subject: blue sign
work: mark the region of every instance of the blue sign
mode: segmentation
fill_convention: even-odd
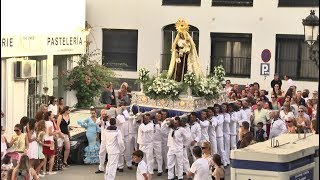
[[[261,63],[260,68],[260,75],[269,76],[270,74],[270,64],[268,63]]]
[[[292,176],[290,176],[290,180],[313,180],[314,176],[313,177],[314,173],[313,174],[314,169],[312,168],[310,169],[308,169],[296,174]]]
[[[269,62],[271,58],[271,54],[270,50],[266,49],[264,49],[261,54],[261,58],[263,62]]]

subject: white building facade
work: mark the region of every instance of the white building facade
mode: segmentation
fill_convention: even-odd
[[[89,37],[92,42],[90,49],[101,49],[104,59],[102,63],[109,67],[114,67],[124,80],[136,79],[138,75],[137,70],[143,67],[148,68],[153,74],[168,69],[171,44],[175,35],[174,24],[180,16],[187,20],[190,26],[190,31],[197,46],[203,72],[209,74],[215,65],[223,64],[227,73],[226,79],[230,79],[232,83],[244,85],[259,82],[262,89],[271,90],[270,84],[274,73],[280,73],[282,80],[284,75],[289,75],[300,90],[307,88],[311,91],[316,90],[319,76],[319,70],[309,58],[308,46],[304,41],[302,19],[309,15],[311,9],[315,9],[319,17],[318,0],[233,0],[154,0],[126,1],[122,0],[116,1],[107,0],[105,1],[91,0],[87,2],[87,10],[86,19],[93,28]]]
[[[24,115],[34,119],[35,112],[41,104],[46,104],[49,96],[64,97],[66,105],[72,105],[76,103],[76,99],[74,93],[65,91],[62,73],[73,68],[80,54],[84,54],[86,49],[86,34],[80,31],[85,29],[85,0],[73,0],[66,2],[62,0],[54,1],[46,1],[36,0],[31,2],[23,1],[9,0],[2,2],[1,13],[1,94],[1,110],[5,113],[5,117],[1,119],[1,123],[7,131],[8,136],[13,133],[13,127],[17,124]],[[17,67],[16,62],[32,62],[30,69],[26,66]],[[29,74],[25,78],[21,78],[17,72]],[[23,71],[16,71],[20,68]],[[24,12],[26,8],[29,12]],[[34,74],[28,72],[34,71]],[[11,12],[16,12],[16,14],[10,13]]]

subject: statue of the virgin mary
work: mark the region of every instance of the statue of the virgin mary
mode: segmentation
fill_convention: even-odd
[[[188,23],[183,19],[181,18],[180,17],[176,23],[177,34],[174,41],[172,45],[171,53],[171,59],[169,68],[167,76],[167,78],[177,80],[175,81],[181,82],[183,81],[184,75],[188,72],[193,72],[196,76],[198,78],[202,77],[203,75],[200,67],[198,54],[197,53],[195,44],[192,38],[188,32],[189,28],[189,27]]]

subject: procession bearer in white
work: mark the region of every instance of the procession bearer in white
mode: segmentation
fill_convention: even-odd
[[[218,153],[222,158],[222,160],[225,167],[227,164],[225,158],[226,160],[226,157],[224,149],[223,132],[223,126],[224,118],[222,114],[220,112],[220,106],[217,104],[215,104],[214,107],[214,118],[217,122],[216,131],[217,149]]]
[[[227,103],[223,103],[221,107],[223,117],[224,117],[223,127],[223,131],[224,147],[225,152],[226,156],[226,158],[225,160],[227,164],[230,164],[230,114],[228,112],[228,105]]]
[[[231,150],[233,150],[237,149],[237,145],[236,147],[237,141],[237,128],[236,130],[237,126],[238,120],[237,112],[234,111],[234,104],[232,103],[231,102],[228,106],[228,111],[230,115],[230,144]]]
[[[249,124],[250,126],[250,118],[249,116],[248,118],[246,113],[242,108],[242,102],[241,100],[237,100],[236,104],[234,105],[238,108],[236,108],[233,110],[237,111],[237,118],[238,120],[237,127],[236,131],[237,129],[237,142],[242,139],[240,139],[241,137],[239,135],[239,129],[242,124],[243,121],[247,121]]]
[[[169,129],[163,129],[162,127],[162,153],[163,157],[162,155],[164,162],[164,166],[166,170],[167,173],[168,168],[167,164],[167,160],[168,146],[167,147],[168,141],[168,137]],[[165,119],[169,118],[168,117],[168,111],[166,109],[162,109],[161,112],[162,122],[165,123]]]
[[[208,130],[210,142],[211,144],[211,148],[212,154],[216,154],[217,152],[217,148],[216,131],[217,121],[218,120],[214,119],[214,108],[212,107],[208,107],[208,113],[207,111],[208,117],[208,119],[210,123]]]
[[[108,156],[108,161],[106,166],[104,179],[107,180],[114,180],[116,175],[117,168],[120,154],[123,152],[125,147],[124,144],[123,138],[120,130],[114,125],[116,125],[116,121],[114,118],[110,118],[110,125],[105,132],[105,146],[107,150]]]
[[[200,143],[206,142],[210,142],[208,132],[208,128],[210,124],[210,123],[207,119],[207,110],[202,110],[200,116],[199,120],[198,121],[201,127],[201,138]]]
[[[184,128],[186,133],[188,133],[185,135],[191,139],[188,140],[183,142],[183,171],[184,173],[188,172],[190,168],[190,164],[188,156],[188,151],[191,145],[191,140],[192,142],[191,136],[191,132],[190,125],[187,123],[188,119],[186,118],[181,118],[180,124],[180,128]],[[176,176],[180,173],[179,172],[178,166],[175,166],[175,174]]]
[[[104,109],[102,109],[100,113],[101,116],[97,119],[96,124],[101,127],[101,143],[99,153],[99,159],[100,163],[98,169],[99,170],[94,173],[103,173],[105,169],[105,160],[107,151],[106,149],[106,145],[105,136],[107,128],[110,126],[110,115],[108,115],[106,110]]]
[[[201,139],[201,128],[198,122],[197,121],[197,114],[194,112],[192,112],[189,117],[189,121],[191,134],[191,140],[192,140],[191,142],[190,151],[193,157],[193,160],[194,162],[196,158],[195,157],[193,154],[193,148],[194,146],[198,146]]]
[[[153,122],[150,121],[150,113],[149,115],[148,113],[143,116],[143,124],[142,122],[138,129],[138,138],[139,150],[143,151],[144,152],[146,161],[148,168],[149,175],[155,174],[153,172],[154,157],[153,150],[154,126]]]
[[[155,115],[154,126],[153,150],[156,160],[157,164],[158,176],[161,176],[163,171],[162,168],[163,163],[162,152],[162,131],[161,126],[162,122],[161,113],[157,112]]]
[[[132,169],[132,160],[130,150],[129,135],[129,124],[128,120],[129,118],[129,114],[126,108],[126,106],[121,106],[121,108],[117,108],[116,112],[117,116],[116,115],[117,124],[122,134],[125,146],[125,150],[121,156],[120,154],[120,157],[118,167],[120,172],[123,172],[124,164],[124,159],[126,162],[126,166],[127,164],[128,169]]]
[[[180,125],[181,121],[179,117],[175,117],[172,125],[170,119],[166,119],[166,122],[162,128],[167,129],[169,128],[168,143],[169,150],[167,155],[168,161],[168,179],[174,179],[174,166],[177,166],[178,172],[178,180],[183,179],[183,142],[187,141],[191,137],[187,137],[187,134],[185,129],[180,127]]]
[[[130,155],[131,154],[135,151],[138,150],[137,137],[138,128],[140,124],[140,123],[136,122],[140,119],[138,118],[142,119],[140,114],[138,117],[134,118],[133,117],[129,117],[128,122],[129,129],[128,142],[128,149],[129,147],[128,151]]]

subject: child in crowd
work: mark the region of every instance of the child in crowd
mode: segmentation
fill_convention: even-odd
[[[13,164],[11,160],[11,157],[7,155],[5,155],[5,157],[3,159],[1,167],[1,179],[6,179],[7,177],[8,171],[11,169],[13,169]]]
[[[263,141],[267,140],[267,136],[266,132],[263,128],[263,124],[262,122],[258,122],[257,125],[258,130],[256,132],[256,142],[265,142]]]
[[[7,149],[7,144],[8,144],[7,140],[5,136],[5,129],[4,131],[3,126],[1,126],[1,159],[3,159],[6,153]]]
[[[37,134],[38,150],[38,155],[39,163],[36,169],[35,168],[37,175],[38,175],[43,178],[46,173],[46,159],[43,153],[43,146],[47,146],[49,147],[53,145],[43,143],[45,142],[44,141],[44,137],[46,134],[46,125],[44,120],[42,120],[38,122],[36,130],[37,130]],[[44,174],[40,174],[40,171],[43,166]]]
[[[140,150],[135,151],[132,155],[133,157],[133,161],[138,164],[136,175],[136,179],[139,180],[149,180],[148,174],[148,170],[147,165],[143,160],[143,152]]]

